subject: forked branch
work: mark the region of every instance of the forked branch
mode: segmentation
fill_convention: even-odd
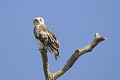
[[[106,38],[100,35],[98,34],[100,33],[95,33],[94,36],[95,34],[95,38],[91,43],[84,47],[76,50],[73,54],[68,60],[64,67],[60,70],[54,73],[55,74],[50,73],[49,66],[48,65],[48,61],[47,52],[45,50],[41,50],[42,59],[43,61],[43,66],[45,77],[46,80],[56,80],[58,78],[70,69],[76,61],[81,55],[91,51],[93,51],[91,50],[101,42],[105,40]]]

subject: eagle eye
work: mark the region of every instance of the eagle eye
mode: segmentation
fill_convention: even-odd
[[[42,19],[39,20],[42,21]]]

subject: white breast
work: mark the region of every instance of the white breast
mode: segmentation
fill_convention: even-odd
[[[40,40],[36,39],[36,43],[37,42],[40,49],[43,49],[44,47],[44,49],[49,51],[52,52],[52,51],[49,46],[45,46]]]
[[[44,45],[40,40],[36,39],[36,43],[37,42],[40,49],[43,49],[44,47]]]

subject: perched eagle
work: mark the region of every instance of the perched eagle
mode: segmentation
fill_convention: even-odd
[[[59,55],[59,50],[58,52],[59,46],[59,42],[54,34],[48,29],[44,23],[44,19],[40,17],[36,17],[38,18],[34,18],[33,22],[34,24],[34,34],[39,47],[39,49],[45,49],[45,50],[53,53],[56,60],[57,60],[57,58]]]

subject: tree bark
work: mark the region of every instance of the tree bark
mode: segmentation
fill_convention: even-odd
[[[93,41],[89,44],[86,46],[82,48],[80,48],[76,50],[75,51],[73,54],[68,60],[63,68],[56,72],[52,74],[51,72],[50,74],[49,66],[48,62],[47,51],[43,49],[44,50],[40,50],[42,57],[43,64],[43,68],[45,76],[45,80],[56,80],[58,78],[70,69],[76,61],[81,55],[86,53],[92,51],[94,47],[98,45],[98,44],[106,39],[105,37],[99,35],[99,33],[95,33],[95,35],[94,33],[95,37]]]

